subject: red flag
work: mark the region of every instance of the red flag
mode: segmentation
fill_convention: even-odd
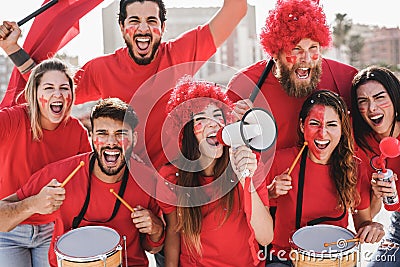
[[[57,51],[63,47],[79,33],[79,19],[103,1],[104,0],[59,0],[59,2],[36,17],[24,42],[23,47],[34,60],[36,62],[40,62],[55,55]],[[0,105],[0,108],[15,105],[17,102],[17,96],[25,87],[26,81],[16,68],[14,67],[6,93],[3,100]],[[45,0],[43,4],[44,5],[51,0]],[[24,102],[19,100],[18,102]]]

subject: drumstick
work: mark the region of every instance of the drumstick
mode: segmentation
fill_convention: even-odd
[[[123,204],[132,212],[134,212],[134,209],[124,200],[116,193],[115,193],[113,189],[110,189],[110,192],[114,194],[116,198],[120,200],[122,203]]]
[[[289,169],[288,174],[289,175],[290,175],[301,155],[303,151],[308,144],[309,143],[305,141],[303,145],[303,146],[294,160],[292,164]]]
[[[327,247],[332,245],[336,245],[340,243],[345,242],[345,244],[346,244],[350,242],[359,242],[359,238],[352,238],[354,239],[350,239],[344,240],[344,239],[336,241],[337,242],[325,243],[324,242],[324,247]]]
[[[69,181],[76,173],[81,167],[85,165],[86,164],[82,161],[80,161],[79,165],[71,172],[69,176],[65,179],[61,185],[61,187],[64,187]]]

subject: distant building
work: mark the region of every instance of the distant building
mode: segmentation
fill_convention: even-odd
[[[363,65],[369,65],[373,64],[390,66],[391,67],[400,68],[400,28],[383,28],[373,27],[369,26],[370,31],[363,34],[364,42],[364,46],[360,55],[360,60]]]
[[[362,68],[371,65],[377,65],[389,67],[393,70],[396,69],[400,69],[400,28],[392,28],[380,27],[373,25],[357,24],[353,24],[352,27],[347,36],[347,40],[349,40],[351,36],[360,36],[363,42],[363,46],[357,58],[357,61],[352,63],[356,68]],[[333,47],[324,53],[324,55],[349,64],[349,56],[350,50],[347,44],[342,47],[340,51],[338,51]]]
[[[225,43],[218,49],[216,53],[198,73],[199,78],[210,80],[225,85],[237,70],[258,61],[264,57],[258,38],[256,31],[256,24],[255,7],[249,4],[247,14],[243,19]],[[195,7],[191,8],[167,8],[167,15],[166,30],[163,37],[163,41],[173,39],[184,32],[195,27],[206,23],[217,11],[219,7]],[[104,53],[111,53],[124,44],[119,27],[116,13],[118,9],[118,1],[115,1],[107,7],[103,9],[103,14]]]
[[[0,55],[0,102],[3,98],[5,93],[8,86],[8,85],[12,70],[14,66],[14,65],[8,57],[3,55]]]

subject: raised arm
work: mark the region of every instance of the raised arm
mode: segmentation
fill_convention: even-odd
[[[35,65],[34,61],[18,43],[18,40],[21,35],[21,31],[16,22],[4,21],[2,25],[0,25],[0,46],[12,61],[21,73],[22,74],[28,73]]]
[[[216,48],[217,47],[221,46],[223,42],[227,39],[232,32],[246,14],[247,12],[247,0],[224,0],[224,4],[210,21],[209,24],[211,33],[213,37]]]

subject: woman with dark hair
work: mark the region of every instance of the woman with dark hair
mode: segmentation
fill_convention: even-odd
[[[257,168],[257,161],[256,156],[247,146],[241,146],[235,149],[230,149],[218,142],[216,134],[230,119],[230,115],[232,104],[220,87],[212,83],[185,78],[181,81],[172,92],[167,108],[168,113],[176,129],[181,129],[179,136],[180,150],[181,154],[176,161],[162,167],[159,172],[166,181],[158,185],[157,196],[166,218],[165,262],[167,266],[263,266],[257,254],[258,244],[265,245],[269,244],[273,236],[272,221],[268,209],[268,197],[265,183],[260,182],[253,176]],[[251,203],[250,212],[247,208],[244,189],[245,179],[251,179],[249,195]],[[169,198],[162,197],[169,194]]]
[[[31,175],[48,164],[71,156],[86,152],[91,151],[87,131],[78,120],[70,116],[71,109],[74,99],[73,81],[67,65],[59,59],[54,58],[46,60],[35,66],[30,75],[24,91],[24,95],[27,103],[6,108],[0,110],[0,147],[0,160],[2,164],[2,170],[0,174],[0,200],[14,193],[25,184]],[[0,226],[0,231],[11,231],[4,233],[0,233],[0,263],[5,266],[31,266],[35,267],[48,266],[48,251],[53,229],[53,222],[46,217],[40,217],[35,215],[11,230]]]
[[[304,145],[304,151],[297,147],[278,150],[274,158],[274,162],[268,175],[267,180],[270,198],[275,198],[277,207],[274,234],[274,239],[272,243],[272,263],[267,266],[291,266],[290,256],[289,254],[291,247],[289,240],[294,232],[302,227],[321,223],[334,225],[346,228],[348,224],[348,211],[351,210],[357,235],[361,242],[378,242],[384,234],[382,225],[371,220],[369,205],[369,187],[362,183],[366,178],[364,173],[354,157],[353,140],[347,108],[343,100],[336,94],[327,90],[313,92],[305,101],[300,112],[298,134],[300,147]],[[301,152],[301,158],[290,172],[288,166],[296,157]],[[286,251],[283,256],[281,251]],[[322,205],[318,204],[323,201]]]
[[[382,197],[392,197],[399,193],[400,183],[396,178],[400,170],[400,160],[397,158],[386,158],[385,167],[391,169],[394,174],[390,182],[380,181],[383,177],[382,173],[378,174],[382,166],[376,166],[374,159],[378,158],[381,154],[379,146],[382,139],[386,137],[400,138],[400,82],[396,76],[387,68],[375,66],[371,66],[362,70],[354,77],[351,94],[352,104],[355,107],[352,110],[354,138],[359,148],[359,156],[363,160],[370,166],[368,170],[371,181],[373,192],[371,196],[371,211],[374,216],[378,213],[382,205]],[[396,244],[400,244],[400,204],[384,205],[385,209],[396,212],[392,213],[390,229],[385,237],[387,241],[385,249],[380,249],[372,257],[372,262],[367,266],[397,266],[400,259],[400,253]],[[393,178],[396,182],[397,191],[392,185]],[[383,254],[387,260],[382,260]]]

